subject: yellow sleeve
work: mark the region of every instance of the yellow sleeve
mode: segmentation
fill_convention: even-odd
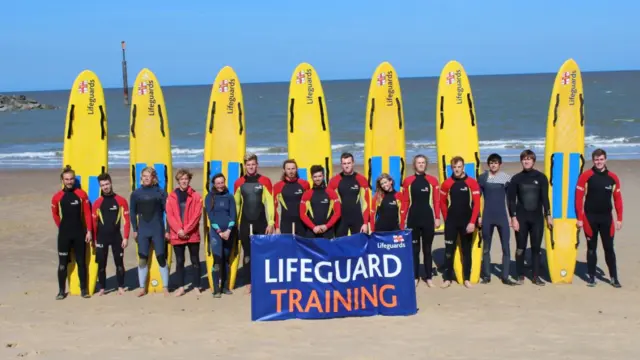
[[[239,223],[239,220],[241,216],[242,210],[241,204],[242,205],[241,187],[237,187],[236,192],[235,190],[234,196],[236,207],[236,218],[237,216],[236,222]]]
[[[271,184],[268,186],[264,186],[263,197],[263,202],[265,209],[267,220],[268,226],[274,226],[275,222],[274,217],[275,210],[274,209],[274,201]]]

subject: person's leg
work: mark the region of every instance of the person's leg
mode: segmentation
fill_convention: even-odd
[[[225,241],[221,238],[217,232],[212,230],[209,237],[210,241],[211,252],[214,259],[212,268],[207,271],[211,271],[213,282],[213,297],[220,297],[220,285],[221,279],[226,279],[227,275],[228,276],[224,265],[223,252],[223,242],[230,242],[234,240],[229,240]]]
[[[459,228],[459,235],[461,242],[461,250],[463,270],[463,277],[465,284],[465,286],[470,287],[470,278],[472,263],[472,253],[473,237],[473,233],[470,234],[466,232],[466,227]]]
[[[80,284],[81,292],[83,298],[89,298],[90,296],[87,289],[87,275],[86,252],[86,248],[87,244],[85,241],[84,236],[75,236],[72,241],[72,245],[74,249],[76,262]]]
[[[541,215],[539,218],[533,221],[530,229],[531,249],[532,256],[533,280],[534,284],[541,286],[545,283],[540,279],[541,272],[540,260],[541,254],[541,247],[545,224],[544,219]]]
[[[615,287],[621,287],[618,278],[617,270],[616,257],[614,249],[614,242],[615,226],[612,218],[610,216],[608,219],[604,219],[600,227],[600,234],[605,255],[605,260],[609,271],[610,279],[611,284]]]
[[[423,264],[426,280],[429,286],[432,285],[431,281],[433,276],[432,271],[432,266],[433,262],[432,257],[432,246],[435,234],[435,231],[433,222],[429,222],[422,227],[422,232],[421,236],[422,240]]]
[[[336,236],[338,237],[347,236],[349,232],[350,228],[349,224],[346,219],[340,219],[337,224],[336,227]]]
[[[222,242],[221,249],[221,260],[219,263],[221,267],[220,277],[222,285],[222,292],[229,295],[233,293],[229,288],[229,280],[230,268],[231,264],[230,261],[230,257],[233,247],[236,242],[237,236],[237,231],[231,231],[230,239]],[[298,231],[296,228],[296,232]]]
[[[182,296],[184,293],[184,274],[185,252],[186,244],[181,244],[179,245],[174,245],[173,247],[175,255],[176,263],[177,290],[175,292],[175,296]]]
[[[66,296],[67,269],[69,261],[71,247],[70,238],[64,234],[59,233],[57,241],[59,264],[58,268],[57,273],[59,288],[59,292],[56,298],[58,300],[63,300]]]
[[[118,286],[118,294],[123,296],[124,292],[125,275],[124,258],[124,250],[122,247],[122,238],[118,238],[113,242],[111,243],[111,247],[114,264],[116,268],[116,274]],[[107,259],[105,253],[105,264]]]
[[[422,228],[417,224],[409,224],[409,226],[412,230],[412,239],[413,261],[414,279],[417,280],[419,279],[420,257],[419,259],[420,251],[420,241],[422,234]]]
[[[190,243],[187,245],[189,252],[190,257],[191,265],[193,269],[193,282],[192,286],[197,293],[199,293],[201,284],[200,281],[201,277],[199,253],[200,243]]]
[[[516,262],[516,267],[518,279],[518,284],[522,284],[524,280],[525,272],[525,267],[524,263],[525,257],[525,253],[527,246],[527,239],[529,232],[529,227],[528,223],[524,218],[518,217],[519,229],[516,233],[516,256],[515,254]]]
[[[98,282],[100,286],[100,290],[98,294],[103,295],[106,289],[106,267],[108,256],[108,243],[102,239],[98,238],[96,242],[96,261],[98,265]]]
[[[280,228],[280,233],[283,234],[292,234],[293,232],[293,223],[291,220],[284,218],[281,221],[279,228]]]
[[[443,287],[449,287],[453,278],[453,273],[454,255],[456,246],[457,238],[458,233],[457,228],[454,223],[445,224],[444,236],[445,242],[445,257],[444,264],[443,281]]]
[[[146,281],[147,283],[149,269],[148,268],[148,259],[150,250],[151,238],[147,236],[142,236],[138,235],[138,274],[140,291],[138,296],[142,296],[146,294]]]
[[[163,284],[164,292],[166,297],[169,293],[169,270],[167,264],[167,242],[164,237],[164,233],[156,233],[152,238],[154,249],[155,254],[158,262],[159,270]],[[183,258],[183,265],[184,263],[184,256]]]
[[[510,273],[510,264],[511,260],[510,255],[510,228],[508,222],[504,222],[501,224],[497,225],[498,230],[501,243],[502,251],[502,282],[506,285],[514,285],[512,281],[509,279]]]
[[[481,277],[482,283],[489,283],[491,276],[491,263],[490,254],[492,241],[492,237],[495,224],[489,223],[484,223],[481,231],[483,243],[482,273]]]

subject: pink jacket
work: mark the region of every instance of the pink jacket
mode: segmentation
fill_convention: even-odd
[[[195,191],[190,186],[187,190],[187,199],[184,212],[184,223],[181,219],[179,201],[176,192],[181,190],[176,189],[169,194],[166,205],[167,220],[169,224],[170,240],[171,245],[179,245],[189,243],[196,243],[200,242],[200,219],[202,215],[203,206],[201,196]],[[184,229],[185,235],[189,237],[183,240],[177,235],[180,229]]]

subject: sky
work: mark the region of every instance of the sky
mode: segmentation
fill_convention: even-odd
[[[284,0],[186,1],[182,2],[161,0],[57,1],[31,0],[28,7],[24,2],[9,1],[2,6],[0,54],[0,92],[68,89],[81,71],[87,68],[97,73],[104,87],[122,87],[121,41],[126,40],[129,86],[142,68],[149,68],[155,73],[162,85],[209,85],[223,66],[228,65],[235,69],[242,83],[288,81],[294,68],[301,62],[310,62],[323,80],[369,78],[379,62],[390,61],[401,77],[438,76],[446,62],[453,59],[460,61],[470,75],[555,72],[567,58],[575,58],[582,71],[640,70],[640,29],[637,25],[640,2],[633,0],[605,1],[548,0],[526,1],[509,0],[475,1],[396,0],[392,1],[364,0],[329,0],[309,2]]]

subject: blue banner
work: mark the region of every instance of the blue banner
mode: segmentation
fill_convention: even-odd
[[[338,238],[332,240],[303,238],[295,235],[251,235],[251,264],[252,292],[251,299],[252,321],[294,319],[315,319],[357,316],[390,315],[413,315],[418,311],[414,281],[411,230],[375,233],[370,235],[362,233]]]

